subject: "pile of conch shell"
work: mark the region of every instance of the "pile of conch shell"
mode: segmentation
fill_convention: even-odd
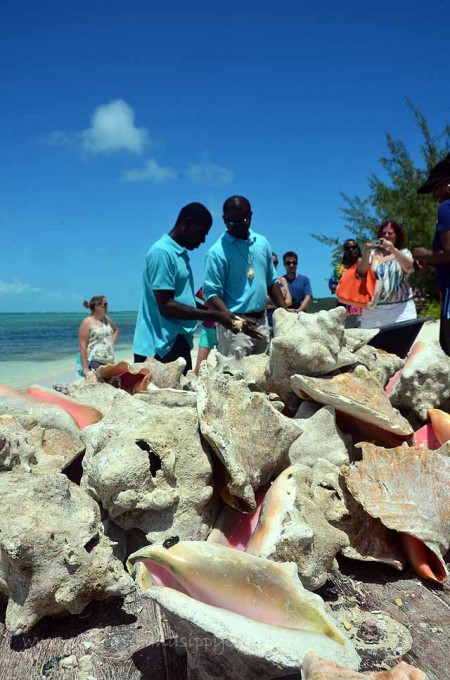
[[[193,678],[270,678],[302,670],[304,678],[383,678],[421,680],[427,676],[407,664],[390,655],[383,671],[359,673],[361,648],[316,592],[339,567],[338,555],[402,569],[407,561],[421,578],[443,583],[448,574],[444,558],[450,542],[450,425],[449,360],[436,345],[419,343],[406,361],[366,345],[377,331],[344,329],[345,309],[337,308],[329,312],[293,315],[281,309],[274,312],[274,338],[270,356],[246,357],[239,351],[227,359],[213,352],[198,374],[183,377],[184,360],[164,365],[152,359],[138,366],[124,362],[99,369],[95,379],[78,381],[49,390],[36,385],[22,391],[0,387],[0,596],[7,602],[6,627],[13,634],[26,633],[42,616],[79,613],[91,600],[138,591],[157,602],[187,650],[188,674]],[[402,625],[392,620],[405,644],[398,656],[407,652],[412,640]],[[192,640],[207,641],[200,648]]]

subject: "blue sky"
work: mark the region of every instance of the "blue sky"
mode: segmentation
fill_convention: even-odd
[[[299,252],[299,270],[310,277],[316,298],[327,294],[330,250],[307,235],[314,232],[345,238],[341,193],[367,195],[367,179],[386,150],[385,131],[404,140],[418,159],[420,137],[404,98],[409,97],[427,118],[433,131],[439,133],[450,119],[448,84],[448,35],[450,11],[447,1],[362,3],[351,1],[279,2],[158,1],[36,2],[6,0],[0,4],[0,127],[2,158],[0,170],[0,311],[81,311],[82,299],[105,293],[113,310],[137,309],[145,254],[152,242],[172,227],[180,208],[191,200],[206,203],[215,219],[207,244],[192,254],[193,273],[200,286],[206,250],[222,232],[221,207],[225,198],[236,193],[249,197],[253,208],[253,228],[267,236],[277,254],[291,249]]]

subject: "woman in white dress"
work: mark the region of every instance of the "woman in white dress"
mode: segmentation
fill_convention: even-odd
[[[91,314],[82,321],[79,328],[79,347],[82,367],[84,375],[102,365],[114,363],[114,345],[119,334],[119,330],[115,323],[107,316],[107,302],[105,296],[93,296],[90,301],[84,301],[83,306],[91,310]]]

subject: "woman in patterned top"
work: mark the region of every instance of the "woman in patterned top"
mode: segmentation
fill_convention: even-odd
[[[361,320],[361,328],[380,328],[387,325],[416,318],[417,314],[412,291],[409,281],[409,276],[414,270],[412,254],[405,246],[406,242],[406,235],[402,226],[395,221],[387,220],[382,223],[377,233],[380,245],[376,245],[371,242],[366,243],[365,250],[357,271],[359,277],[365,277],[370,265],[376,277],[382,283],[382,287],[377,305],[372,309],[364,309]]]
[[[341,263],[335,269],[328,282],[330,293],[335,294],[337,286],[344,272],[355,264],[361,258],[361,250],[356,239],[350,238],[344,242],[343,249],[343,255]],[[359,327],[362,312],[362,308],[354,305],[344,304],[337,302],[337,306],[344,306],[346,310],[345,328],[354,328]]]
[[[91,310],[91,314],[82,321],[79,328],[79,347],[82,367],[84,375],[100,366],[114,362],[114,344],[119,334],[119,329],[111,319],[106,314],[108,304],[104,296],[93,296],[89,302],[85,300],[82,305]]]

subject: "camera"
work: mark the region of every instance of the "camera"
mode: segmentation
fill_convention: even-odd
[[[376,247],[381,247],[382,245],[382,241],[381,239],[377,239],[373,241],[373,246]]]

